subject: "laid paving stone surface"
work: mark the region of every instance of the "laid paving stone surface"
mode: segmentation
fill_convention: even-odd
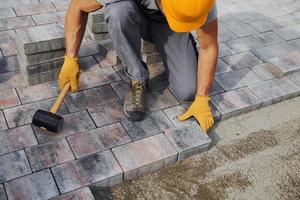
[[[208,148],[212,141],[206,133],[202,131],[199,127],[183,126],[182,127],[178,127],[166,130],[165,133],[164,133],[175,149],[178,153],[178,160],[183,160],[192,155],[198,153],[208,150]]]
[[[1,165],[0,172],[0,183],[1,183],[20,177],[31,173],[31,169],[28,161],[24,151],[22,150],[23,151],[12,152],[14,153],[7,154],[0,156],[0,167]]]
[[[3,19],[16,17],[14,10],[11,8],[0,8],[0,19]]]
[[[20,86],[24,86],[25,84],[24,78],[23,77],[19,72],[15,71],[13,72],[9,72],[0,74],[0,89],[1,91],[9,89],[13,89]]]
[[[217,67],[216,71],[216,75],[224,73],[231,71],[233,70],[221,59],[218,59]]]
[[[5,57],[1,56],[1,53],[0,56],[0,75],[1,73],[17,71],[19,69],[19,65],[17,56],[13,56]]]
[[[106,85],[104,86],[95,88],[76,93],[74,93],[70,94],[65,97],[65,102],[70,112],[74,112],[88,108],[99,106],[105,104],[116,101],[119,99],[115,92],[113,90],[110,85]]]
[[[55,99],[47,99],[49,100],[45,100],[28,104],[6,109],[4,110],[4,114],[6,117],[9,128],[11,128],[28,124],[32,122],[32,118],[35,113],[38,109],[47,110],[45,111],[50,110],[50,109],[54,103]],[[59,109],[58,114],[59,115],[68,114],[68,111],[65,105],[63,103]]]
[[[123,109],[123,103],[122,101],[119,101],[115,102],[103,105],[98,107],[90,108],[88,110],[89,113],[95,123],[97,127],[100,127],[117,122],[120,122],[125,116]]]
[[[290,80],[299,87],[300,87],[300,72],[296,72],[291,74],[290,74],[287,76],[285,77]]]
[[[250,50],[255,49],[262,48],[264,47],[262,43],[258,40],[256,39],[252,36],[247,36],[249,37],[240,38],[233,40],[227,42],[228,46],[234,50],[236,52],[241,52]]]
[[[261,64],[251,67],[250,69],[258,75],[258,77],[264,81],[275,78],[277,77],[272,73],[270,72],[269,68],[268,63],[263,63],[265,64]]]
[[[239,115],[248,111],[256,109],[261,106],[262,102],[256,95],[247,88],[242,88],[240,89],[231,91],[220,94],[212,97],[211,101],[214,106],[220,111],[222,115],[221,117],[222,119],[226,119],[234,116]]]
[[[178,101],[168,89],[165,89],[161,90],[151,91],[148,96],[147,101],[147,105],[150,111],[160,110],[166,108],[178,105],[180,104]]]
[[[177,153],[171,144],[163,134],[159,134],[154,136],[118,147],[117,147],[112,150],[117,159],[121,166],[124,171],[124,179],[131,179],[135,177],[143,174],[147,172],[151,172],[160,168],[164,166],[172,164],[177,161]]]
[[[48,199],[53,198],[59,196],[59,192],[55,184],[55,182],[53,178],[49,169],[47,170],[41,171],[9,182],[5,183],[5,187],[7,192],[8,199],[11,200],[17,200],[21,198],[23,199],[21,200],[44,199]]]
[[[90,187],[85,187],[81,189],[79,189],[74,191],[61,196],[56,198],[50,200],[95,200],[93,195],[90,189],[88,188]]]
[[[0,131],[2,131],[8,129],[5,118],[2,111],[0,111]]]
[[[292,82],[288,80],[282,79],[274,79],[267,81],[257,85],[251,86],[249,86],[250,90],[251,90],[263,101],[263,105],[266,106],[280,101],[294,97],[300,94],[299,87],[297,86]]]
[[[15,90],[16,89],[9,89],[5,90],[1,90],[0,93],[0,109],[3,109],[20,105],[21,104],[17,94]]]
[[[259,64],[263,64],[263,61],[261,60],[251,52],[243,52],[245,53],[236,54],[232,56],[229,56],[222,58],[232,69],[237,70],[237,69],[249,67],[254,66]]]
[[[4,189],[3,185],[0,184],[0,200],[7,200],[6,195],[6,193]]]
[[[14,10],[17,16],[31,15],[44,13],[51,12],[55,12],[56,10],[56,9],[53,4],[32,4],[30,5],[15,7]]]
[[[255,72],[254,72],[248,68],[243,68],[241,69],[219,75],[216,76],[216,81],[227,91],[228,91],[240,88],[246,86],[252,85],[258,83],[262,81]]]
[[[19,127],[2,131],[0,133],[0,155],[23,149],[30,146],[37,145],[38,143],[36,139],[33,131],[30,124],[25,126]]]
[[[96,128],[92,120],[86,110],[66,115],[62,116],[64,117],[64,123],[63,128],[58,134],[45,131],[37,127],[33,126],[36,136],[40,143],[45,142],[61,138],[68,136],[85,131],[87,131]]]
[[[173,125],[162,111],[154,111],[156,112],[149,113],[143,121],[135,122],[130,121],[126,118],[124,118],[121,122],[124,127],[132,140],[134,141],[142,139],[162,132],[172,127],[173,127]]]
[[[34,21],[37,25],[42,25],[55,23],[64,22],[64,19],[66,15],[66,11],[61,11],[59,12],[46,13],[42,14],[32,15],[32,17]]]
[[[69,162],[65,164],[59,165],[52,168],[53,174],[59,189],[61,193],[66,193],[75,190],[93,183],[102,183],[103,185],[107,184],[108,185],[120,183],[122,180],[123,172],[116,159],[110,150],[107,150],[78,160]]]
[[[65,139],[62,139],[58,140],[46,143],[26,149],[26,154],[27,156],[33,171],[41,170],[47,168],[70,161],[75,159],[71,150],[66,140]]]
[[[67,138],[70,145],[76,157],[78,158],[109,149],[118,146],[131,142],[130,138],[127,134],[125,130],[120,123],[116,123],[114,124],[108,125],[101,128],[95,129],[87,132],[74,135]]]
[[[126,96],[128,91],[129,91],[130,87],[130,86],[127,82],[123,81],[119,81],[121,82],[116,82],[111,84],[111,86],[119,97],[121,99],[125,99]]]
[[[31,27],[36,25],[31,17],[32,16],[22,16],[24,17],[19,17],[4,19],[0,20],[0,31],[12,29],[27,27]]]

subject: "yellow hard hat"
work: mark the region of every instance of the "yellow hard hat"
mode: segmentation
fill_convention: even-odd
[[[162,4],[165,15],[170,26],[173,31],[178,32],[189,32],[195,29],[199,28],[203,25],[204,25],[207,20],[208,16],[209,13],[215,4],[215,0],[162,0]]]

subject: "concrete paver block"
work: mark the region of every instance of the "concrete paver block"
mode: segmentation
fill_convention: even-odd
[[[120,101],[116,101],[118,102],[115,102],[92,108],[89,108],[88,111],[90,115],[95,123],[97,127],[101,127],[106,125],[118,122],[122,120],[125,116],[123,109],[123,103]]]
[[[269,71],[269,67],[268,65],[270,64],[266,63],[263,63],[265,64],[261,64],[251,67],[251,70],[257,74],[261,79],[265,81],[266,80],[267,80],[271,79],[276,78],[274,74]]]
[[[231,71],[233,70],[223,61],[223,60],[219,58],[217,63],[216,74],[216,75],[224,73]]]
[[[21,28],[26,27],[31,27],[35,26],[35,24],[31,17],[32,16],[26,16],[22,17],[17,17],[5,19],[0,20],[0,31],[4,31],[5,30]]]
[[[220,111],[222,115],[220,118],[225,119],[253,110],[258,108],[262,105],[262,101],[252,92],[247,88],[242,88],[240,89],[231,91],[220,94],[217,95],[212,97],[211,101],[214,106]]]
[[[10,182],[5,183],[5,187],[7,192],[8,199],[12,200],[16,200],[20,199],[21,196],[22,200],[43,199],[48,199],[59,196],[59,192],[56,186],[53,178],[49,169],[42,171],[17,179],[14,180]]]
[[[38,14],[51,12],[55,12],[56,10],[56,9],[53,4],[49,3],[47,4],[36,4],[26,5],[22,6],[14,7],[14,10],[17,16],[21,16],[30,15]]]
[[[166,108],[178,105],[180,104],[178,101],[168,89],[162,89],[164,90],[159,90],[151,91],[148,96],[147,101],[147,107],[148,107],[150,111],[160,110]]]
[[[252,36],[247,36],[249,37],[240,38],[233,40],[227,42],[228,46],[234,50],[236,52],[241,52],[250,50],[255,49],[262,48],[264,47],[261,42],[256,39]]]
[[[61,193],[66,193],[91,184],[96,183],[100,183],[109,185],[114,184],[120,183],[122,180],[123,172],[116,159],[110,150],[107,150],[84,158],[53,167],[52,170],[54,176],[57,184]]]
[[[119,81],[121,82],[116,82],[111,84],[112,87],[116,93],[119,97],[121,99],[125,99],[126,96],[128,91],[129,91],[130,87],[130,86],[127,82],[123,81]]]
[[[202,131],[203,130],[198,127],[194,127],[187,126],[183,127],[178,127],[167,130],[164,133],[175,149],[178,153],[178,160],[183,160],[192,155],[198,153],[208,150],[209,146],[210,145],[212,141],[208,136],[207,134]]]
[[[5,118],[4,119],[3,111],[0,111],[0,131],[2,131],[8,129]]]
[[[23,149],[30,146],[37,145],[38,143],[36,139],[33,131],[30,125],[25,125],[27,126],[24,126],[12,129],[5,130],[0,132],[0,155]]]
[[[3,185],[0,184],[0,200],[7,200],[6,193],[4,189]]]
[[[256,85],[250,86],[248,87],[263,101],[263,105],[266,106],[280,101],[294,97],[295,97],[300,94],[300,88],[290,81],[285,79],[271,79],[273,80],[266,81]]]
[[[21,104],[17,94],[15,90],[13,89],[4,89],[0,91],[0,109],[3,109],[20,105]]]
[[[15,13],[12,8],[0,8],[0,19],[12,18],[16,17]]]
[[[88,19],[88,23],[91,24],[91,25],[105,22],[105,14],[103,9],[99,9],[99,10],[92,12],[89,13]]]
[[[261,60],[251,52],[243,52],[245,53],[236,54],[232,56],[223,57],[222,59],[233,69],[236,70],[242,68],[244,68],[254,66],[259,64],[263,64],[263,61]]]
[[[54,23],[63,23],[66,15],[66,11],[61,11],[59,12],[55,12],[40,14],[36,15],[32,15],[32,17],[34,21],[37,25],[42,25]]]
[[[300,24],[295,24],[297,25],[292,25],[285,27],[281,29],[276,30],[277,35],[278,34],[286,40],[290,40],[299,38],[300,36]]]
[[[41,170],[47,168],[70,161],[75,159],[71,150],[66,140],[64,139],[60,139],[62,140],[58,140],[43,144],[29,148],[28,147],[25,151],[33,171]]]
[[[50,200],[95,200],[93,195],[89,187],[85,187],[80,189],[79,189],[63,195],[59,197],[52,199]]]
[[[159,134],[154,136],[118,147],[112,149],[113,152],[121,166],[124,171],[124,179],[132,179],[137,176],[157,170],[162,167],[168,165],[175,163],[177,160],[177,153],[174,149],[171,144],[167,139],[164,134]]]
[[[130,121],[126,118],[124,118],[121,122],[124,127],[131,138],[131,139],[135,141],[138,140],[160,133],[174,126],[172,124],[162,111],[154,111],[156,112],[149,113],[143,121],[138,122],[134,122]]]
[[[96,153],[102,151],[118,146],[131,142],[131,140],[124,129],[120,123],[117,123],[109,125],[103,127],[86,132],[78,134],[68,137],[68,141],[76,157],[78,158]]]
[[[24,151],[18,151],[8,154],[7,154],[0,156],[0,167],[1,165],[0,172],[0,183],[1,183],[20,177],[25,175],[31,173],[31,171],[29,163],[27,159]]]

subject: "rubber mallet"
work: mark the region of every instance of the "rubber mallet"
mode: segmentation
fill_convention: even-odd
[[[37,110],[33,117],[32,122],[32,124],[44,130],[54,132],[56,133],[62,130],[63,126],[64,118],[56,114],[58,110],[64,99],[65,95],[66,95],[70,88],[70,82],[67,82],[64,87],[61,91],[59,95],[54,104],[50,110],[50,112],[48,111],[41,110]]]

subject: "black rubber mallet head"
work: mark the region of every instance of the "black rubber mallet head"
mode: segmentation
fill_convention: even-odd
[[[33,117],[32,122],[32,124],[44,130],[45,130],[57,133],[58,132],[63,129],[63,124],[64,120],[63,117],[60,116],[56,114],[59,108],[63,101],[65,96],[69,90],[70,88],[70,82],[66,83],[55,102],[50,111],[37,110]]]

